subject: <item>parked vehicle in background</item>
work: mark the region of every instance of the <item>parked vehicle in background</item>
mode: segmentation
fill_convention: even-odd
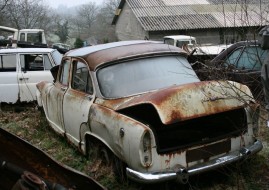
[[[224,79],[236,81],[249,86],[255,98],[259,100],[263,99],[263,94],[262,90],[261,77],[260,78],[262,64],[268,53],[267,51],[261,49],[260,43],[257,41],[241,41],[243,42],[238,42],[232,45],[213,59],[207,64],[200,67],[202,65],[197,66],[193,65],[195,70],[201,80],[209,80]]]
[[[52,82],[53,80],[50,70],[54,65],[59,65],[61,60],[62,56],[57,50],[48,48],[17,48],[13,49],[0,49],[0,102],[10,103],[23,102],[28,102],[36,100],[36,83],[44,80]]]
[[[196,38],[192,36],[182,35],[175,35],[173,36],[164,36],[164,43],[167,44],[178,47],[182,48],[185,44],[186,45],[190,48],[193,48],[191,47],[196,46],[197,42],[196,43]]]
[[[196,39],[196,38],[192,36],[180,35],[175,35],[173,36],[166,36],[162,39],[164,39],[164,43],[167,44],[171,45],[184,49],[189,55],[189,59],[188,57],[189,62],[193,63],[197,61],[204,62],[207,60],[211,60],[212,59],[221,52],[223,51],[231,45],[222,44],[218,45],[206,44],[200,45],[202,44],[197,44]]]
[[[267,55],[263,62],[263,64],[261,70],[261,80],[263,87],[264,96],[265,106],[266,110],[269,111],[269,53],[268,55],[269,47],[269,27],[267,26],[263,27],[259,33],[259,34],[261,37],[261,47],[262,49],[267,51]],[[267,126],[269,126],[269,122],[267,122]]]
[[[52,43],[52,48],[55,49],[57,49],[60,53],[64,54],[68,51],[70,50],[70,45],[61,43],[54,43],[53,45]]]
[[[93,150],[99,151],[99,155],[109,162],[113,163],[117,175],[124,177],[124,170],[129,178],[142,183],[153,183],[177,179],[182,183],[187,183],[189,176],[221,167],[248,157],[262,150],[262,143],[255,138],[255,132],[257,128],[257,118],[258,108],[248,87],[232,81],[200,81],[186,59],[187,55],[182,49],[165,44],[146,41],[125,41],[87,47],[73,50],[66,53],[58,69],[58,75],[55,83],[47,82],[41,82],[37,84],[37,95],[39,104],[43,107],[48,122],[55,131],[65,137],[72,143],[84,154],[94,158]]]
[[[9,33],[9,36],[4,40],[0,40],[0,46],[7,46],[15,48],[18,47],[47,47],[47,44],[45,36],[44,31],[43,29],[22,29],[20,30],[13,28],[8,27],[0,26],[0,31]]]

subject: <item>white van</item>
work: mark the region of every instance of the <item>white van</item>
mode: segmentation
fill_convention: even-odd
[[[0,102],[11,103],[25,102],[36,101],[36,83],[43,81],[53,81],[53,78],[49,70],[54,66],[60,64],[62,56],[57,50],[48,48],[18,48],[14,49],[0,49]]]

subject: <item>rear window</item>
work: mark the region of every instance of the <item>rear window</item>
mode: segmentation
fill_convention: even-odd
[[[113,98],[117,98],[129,96],[155,90],[169,87],[175,85],[179,85],[191,83],[200,81],[185,57],[179,56],[165,56],[163,57],[151,57],[140,59],[132,60],[112,65],[102,68],[97,71],[97,76],[100,89],[101,92],[104,97]]]

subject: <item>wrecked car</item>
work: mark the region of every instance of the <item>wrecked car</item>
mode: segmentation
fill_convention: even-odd
[[[263,94],[261,80],[261,72],[262,64],[268,54],[268,51],[266,51],[261,48],[261,44],[257,41],[242,41],[234,44],[229,47],[225,50],[219,54],[213,59],[205,64],[198,63],[194,64],[194,68],[197,74],[201,80],[212,80],[223,79],[235,81],[247,85],[250,89],[254,96],[258,100],[263,100]]]
[[[46,190],[66,190],[85,189],[104,190],[106,189],[93,179],[69,167],[58,162],[53,159],[46,153],[17,136],[10,133],[2,128],[0,128],[0,190],[20,190],[25,189]]]
[[[253,97],[248,87],[239,83],[230,81],[200,81],[188,62],[186,52],[177,47],[148,41],[123,41],[87,47],[70,51],[65,54],[59,67],[57,77],[54,83],[46,82],[37,83],[37,95],[39,105],[43,107],[47,119],[51,127],[58,133],[65,137],[86,155],[95,147],[94,143],[98,144],[98,150],[112,152],[112,156],[106,156],[107,159],[117,158],[115,164],[117,168],[123,169],[130,179],[143,183],[153,183],[177,179],[182,183],[187,183],[189,176],[217,168],[250,156],[262,150],[262,143],[254,137],[257,126],[257,115],[259,107],[254,101]]]
[[[62,56],[57,50],[48,48],[17,48],[15,49],[0,49],[0,102],[9,103],[25,102],[36,101],[36,84],[41,81],[47,80],[53,82],[53,77],[51,74],[50,69],[60,63]]]

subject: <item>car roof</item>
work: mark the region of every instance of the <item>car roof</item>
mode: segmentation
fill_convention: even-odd
[[[55,49],[49,48],[11,48],[9,49],[0,49],[0,53],[49,53],[55,51]]]
[[[144,56],[148,55],[159,54],[166,54],[170,53],[177,54],[184,54],[182,55],[187,56],[185,51],[177,47],[168,45],[161,42],[140,40],[138,41],[127,41],[115,42],[111,43],[92,46],[72,50],[66,53],[64,57],[78,57],[82,58],[87,61],[89,66],[90,70],[94,70],[98,67],[106,63],[125,59]]]
[[[250,41],[243,41],[237,42],[233,44],[226,49],[220,53],[213,59],[212,58],[211,62],[216,62],[224,59],[235,49],[239,47],[253,45],[260,46],[260,42],[256,40],[252,40]]]

